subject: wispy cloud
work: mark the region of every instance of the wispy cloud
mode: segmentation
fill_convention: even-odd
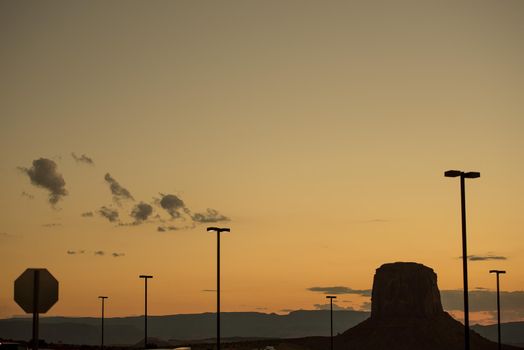
[[[43,188],[49,191],[49,203],[54,205],[69,193],[65,188],[65,181],[62,175],[57,170],[57,164],[52,160],[44,158],[40,158],[33,161],[31,167],[29,168],[20,167],[19,169],[29,177],[33,185]]]
[[[159,232],[174,231],[179,230],[179,228],[171,225],[169,226],[159,226],[157,227],[157,231]]]
[[[468,260],[471,261],[480,261],[499,260],[507,260],[507,257],[498,255],[487,254],[485,255],[468,255]],[[459,257],[460,259],[463,257]]]
[[[99,215],[107,219],[111,222],[117,222],[119,217],[119,214],[117,210],[103,206],[98,211]]]
[[[113,252],[111,255],[116,258],[117,257],[121,257],[125,256],[125,253],[121,253]]]
[[[95,214],[91,211],[87,211],[89,212],[85,212],[80,215],[83,217],[93,217],[94,215]]]
[[[314,308],[318,310],[330,310],[331,306],[330,303],[325,303],[327,304],[314,304]],[[343,307],[333,303],[333,310],[341,311],[342,310],[350,311],[354,311],[354,308],[349,306],[347,307]]]
[[[99,251],[95,251],[94,254],[95,255],[100,256],[104,256],[105,254],[105,252],[100,250]]]
[[[33,195],[28,193],[24,191],[22,191],[21,194],[21,196],[31,200],[35,198],[34,197]]]
[[[335,295],[346,294],[354,294],[364,296],[370,296],[371,294],[371,290],[356,290],[349,287],[341,286],[334,286],[330,287],[313,287],[307,288],[308,291],[317,292],[319,292],[325,294],[331,294]]]
[[[133,196],[131,194],[127,189],[123,187],[108,173],[104,176],[105,181],[109,184],[109,185],[111,193],[112,193],[113,199],[116,203],[120,203],[121,200],[128,200],[126,199],[134,200]]]
[[[72,151],[71,155],[76,162],[79,163],[83,163],[91,165],[95,164],[94,163],[94,161],[89,157],[84,154],[80,155],[82,156],[78,156],[73,152]]]
[[[85,250],[67,250],[67,254],[70,255],[84,254],[85,252]]]
[[[216,289],[203,289],[202,292],[216,292]]]
[[[201,223],[214,223],[218,222],[229,221],[229,218],[221,214],[216,210],[214,209],[208,208],[206,212],[204,213],[195,213],[192,217],[193,221]]]
[[[496,311],[496,291],[486,290],[469,290],[469,303],[470,311]],[[511,292],[505,291],[501,291],[500,294],[502,310],[507,311],[521,312],[524,316],[524,291],[515,291]],[[443,306],[445,310],[463,310],[463,290],[441,290],[440,292]]]
[[[44,227],[49,227],[47,228],[54,227],[59,227],[63,225],[60,223],[48,223],[46,224],[41,225]]]

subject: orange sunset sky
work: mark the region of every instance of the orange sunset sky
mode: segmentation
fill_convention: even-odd
[[[143,283],[138,274],[154,274],[149,284],[149,313],[156,315],[215,311],[216,236],[204,230],[209,224],[232,227],[222,240],[222,311],[274,312],[325,307],[324,295],[309,288],[345,287],[337,302],[338,307],[369,311],[369,294],[375,269],[385,262],[417,261],[436,270],[445,308],[460,318],[462,279],[459,181],[442,176],[447,169],[480,171],[481,178],[467,181],[468,239],[472,320],[493,322],[495,277],[487,272],[495,268],[509,271],[501,277],[503,321],[524,320],[524,64],[524,1],[495,1],[418,0],[380,1],[10,1],[0,0],[0,318],[24,314],[13,300],[13,281],[28,267],[47,267],[60,282],[60,300],[46,315],[98,316],[100,294],[109,296],[106,316],[141,315],[143,308]]]

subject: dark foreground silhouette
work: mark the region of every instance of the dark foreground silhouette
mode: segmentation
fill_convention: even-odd
[[[464,350],[464,326],[443,310],[437,283],[437,277],[433,270],[423,265],[415,263],[403,263],[399,262],[380,266],[375,273],[372,294],[372,311],[370,317],[356,326],[335,337],[334,342],[334,350]],[[225,348],[236,349],[263,349],[267,346],[271,346],[278,350],[299,349],[325,350],[329,348],[330,337],[309,337],[297,339],[230,344]],[[482,337],[474,331],[470,331],[471,350],[497,350],[497,344]],[[503,349],[507,350],[520,348],[504,345]]]

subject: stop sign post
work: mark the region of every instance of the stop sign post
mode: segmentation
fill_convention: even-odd
[[[33,350],[38,350],[38,337],[39,313],[46,313],[58,300],[58,282],[47,269],[39,268],[29,268],[16,279],[14,285],[14,299],[19,306],[27,313],[33,313],[33,336],[32,338]]]

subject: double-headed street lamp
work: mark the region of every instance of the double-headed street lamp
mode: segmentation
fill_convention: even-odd
[[[145,285],[145,302],[144,323],[144,334],[145,332],[144,339],[144,349],[147,349],[147,338],[148,334],[147,319],[147,280],[154,277],[150,275],[139,275],[139,279],[140,278],[144,279]]]
[[[499,281],[499,276],[500,274],[504,274],[507,272],[503,270],[491,270],[488,272],[497,274],[496,275],[497,295],[497,310],[498,330],[498,349],[501,350],[501,330],[500,311],[500,302]]]
[[[106,296],[98,296],[99,299],[101,299],[101,350],[105,349],[104,348],[104,309],[105,299],[109,298]]]
[[[208,227],[206,231],[216,231],[217,235],[217,335],[216,339],[217,343],[217,350],[220,350],[220,232],[230,232],[230,228]]]
[[[331,350],[333,350],[333,311],[333,299],[336,299],[336,296],[326,296],[327,299],[330,299],[330,318],[331,330],[330,332]]]
[[[462,238],[462,250],[463,268],[464,300],[464,309],[465,343],[465,350],[470,350],[469,318],[468,286],[467,263],[467,258],[468,260],[467,251],[466,228],[466,215],[465,192],[465,179],[468,178],[472,179],[481,177],[479,172],[465,172],[457,170],[449,170],[444,173],[446,177],[460,177],[461,204]]]

